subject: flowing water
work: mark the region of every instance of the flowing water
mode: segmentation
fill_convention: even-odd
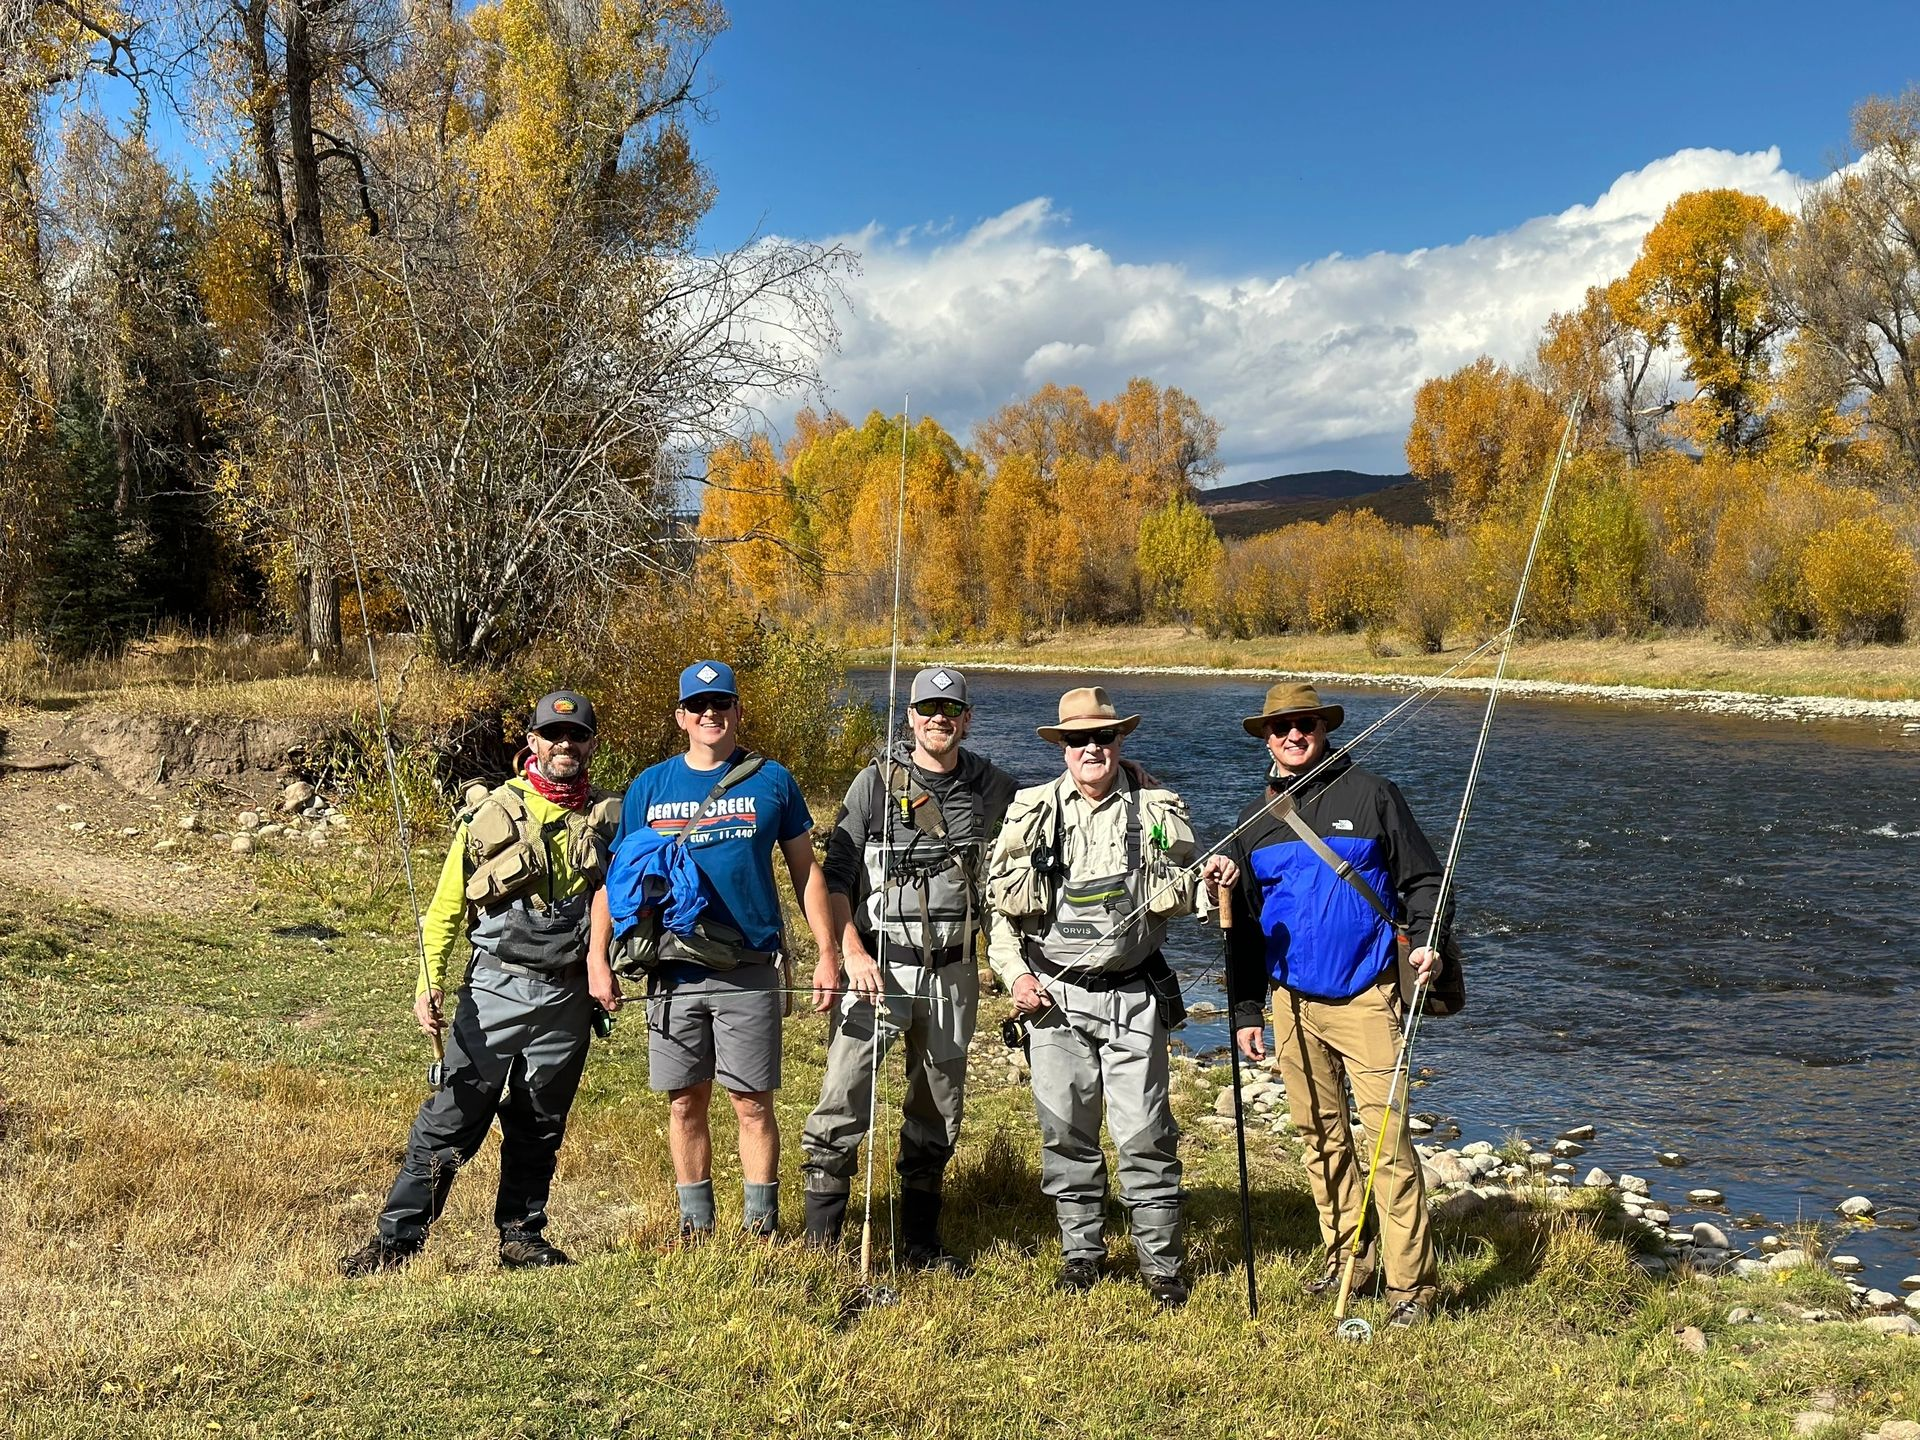
[[[1866,1260],[1868,1282],[1888,1289],[1920,1270],[1920,969],[1912,951],[1920,851],[1920,737],[1863,723],[1797,724],[1670,711],[1502,699],[1456,877],[1470,1008],[1420,1029],[1416,1064],[1432,1073],[1412,1105],[1451,1118],[1468,1138],[1500,1140],[1513,1129],[1539,1144],[1582,1122],[1600,1132],[1575,1165],[1645,1175],[1682,1225],[1685,1190],[1704,1185],[1725,1192],[1730,1215],[1837,1222],[1834,1206],[1856,1192],[1876,1201],[1882,1224],[1843,1230],[1834,1248]],[[1034,735],[1067,685],[1103,680],[1123,711],[1144,716],[1126,751],[1186,798],[1203,845],[1225,834],[1263,782],[1264,752],[1238,721],[1261,708],[1262,682],[1184,677],[979,674],[970,675],[976,709],[969,744],[1030,784],[1060,772],[1060,752]],[[1442,694],[1412,708],[1361,747],[1359,762],[1398,781],[1438,852],[1445,856],[1485,698]],[[1222,1001],[1217,933],[1182,923],[1167,947],[1192,1003]],[[1404,698],[1388,691],[1327,691],[1348,709],[1343,739]],[[1190,1021],[1181,1036],[1195,1053],[1220,1052],[1226,1033],[1218,1016]],[[884,702],[885,673],[859,672],[854,688]],[[1661,1150],[1689,1157],[1685,1169],[1662,1169]]]

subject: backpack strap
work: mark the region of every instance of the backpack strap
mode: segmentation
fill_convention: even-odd
[[[1370,884],[1350,863],[1331,848],[1299,815],[1293,797],[1284,793],[1273,800],[1269,808],[1290,827],[1302,842],[1343,881],[1352,887],[1393,931],[1399,933],[1403,927]]]
[[[718,803],[728,791],[752,777],[766,762],[766,757],[756,752],[747,751],[741,759],[728,767],[707,794],[697,812],[674,838],[673,843],[684,844],[689,835],[710,817]]]

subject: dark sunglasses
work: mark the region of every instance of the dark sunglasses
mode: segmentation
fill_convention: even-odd
[[[595,738],[593,733],[580,727],[568,725],[554,725],[534,732],[542,739],[551,744],[571,743],[582,744]]]
[[[1310,736],[1319,732],[1323,724],[1322,716],[1314,715],[1275,718],[1269,722],[1269,733],[1276,736],[1283,736],[1292,731],[1305,736]]]
[[[1067,732],[1062,734],[1062,742],[1067,748],[1082,749],[1092,746],[1109,747],[1113,744],[1120,732],[1117,727],[1108,727],[1097,730],[1081,732]]]
[[[914,702],[911,707],[914,712],[924,718],[940,716],[950,719],[957,719],[966,713],[970,707],[967,703],[955,700],[934,699]]]
[[[703,713],[727,714],[737,705],[737,697],[723,694],[705,694],[687,698],[681,702],[681,708],[688,713],[697,715]]]

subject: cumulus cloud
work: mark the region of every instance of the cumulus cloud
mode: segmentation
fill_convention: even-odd
[[[1074,238],[1071,220],[1041,196],[958,233],[927,226],[890,234],[875,228],[836,238],[862,255],[862,273],[848,284],[841,346],[822,365],[831,403],[858,419],[870,409],[896,410],[909,390],[916,414],[933,414],[964,440],[973,422],[1046,381],[1080,385],[1097,397],[1111,395],[1136,373],[1186,389],[1223,422],[1227,482],[1322,465],[1396,471],[1416,387],[1485,353],[1511,363],[1528,360],[1546,316],[1577,302],[1587,286],[1625,273],[1646,233],[1673,199],[1690,190],[1720,186],[1744,189],[1792,209],[1803,186],[1772,149],[1752,154],[1689,148],[1620,177],[1598,199],[1505,231],[1398,254],[1332,255],[1277,275],[1207,276],[1181,265],[1123,258]]]

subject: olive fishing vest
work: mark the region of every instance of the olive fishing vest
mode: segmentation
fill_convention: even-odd
[[[869,817],[869,832],[862,851],[869,890],[863,908],[863,931],[884,935],[888,944],[932,952],[967,946],[978,918],[977,889],[986,801],[977,789],[964,795],[969,809],[964,815],[945,813],[937,797],[923,785],[909,760],[888,766],[877,767],[882,778],[891,770],[881,813]]]
[[[1017,925],[1025,954],[1058,969],[1094,972],[1132,970],[1160,948],[1168,917],[1192,912],[1198,879],[1185,863],[1193,854],[1194,838],[1182,801],[1170,792],[1129,787],[1120,801],[1125,810],[1124,869],[1121,873],[1070,879],[1063,820],[1064,801],[1057,783],[1028,793],[1010,809],[988,886],[992,904]]]
[[[610,847],[620,821],[620,797],[594,789],[586,813],[570,811],[543,824],[534,816],[524,791],[511,783],[498,786],[466,815],[467,898],[473,917],[468,936],[476,956],[535,971],[560,971],[584,960],[587,945],[589,908],[593,890],[603,880]],[[549,846],[559,846],[576,880],[569,895],[555,895]]]

